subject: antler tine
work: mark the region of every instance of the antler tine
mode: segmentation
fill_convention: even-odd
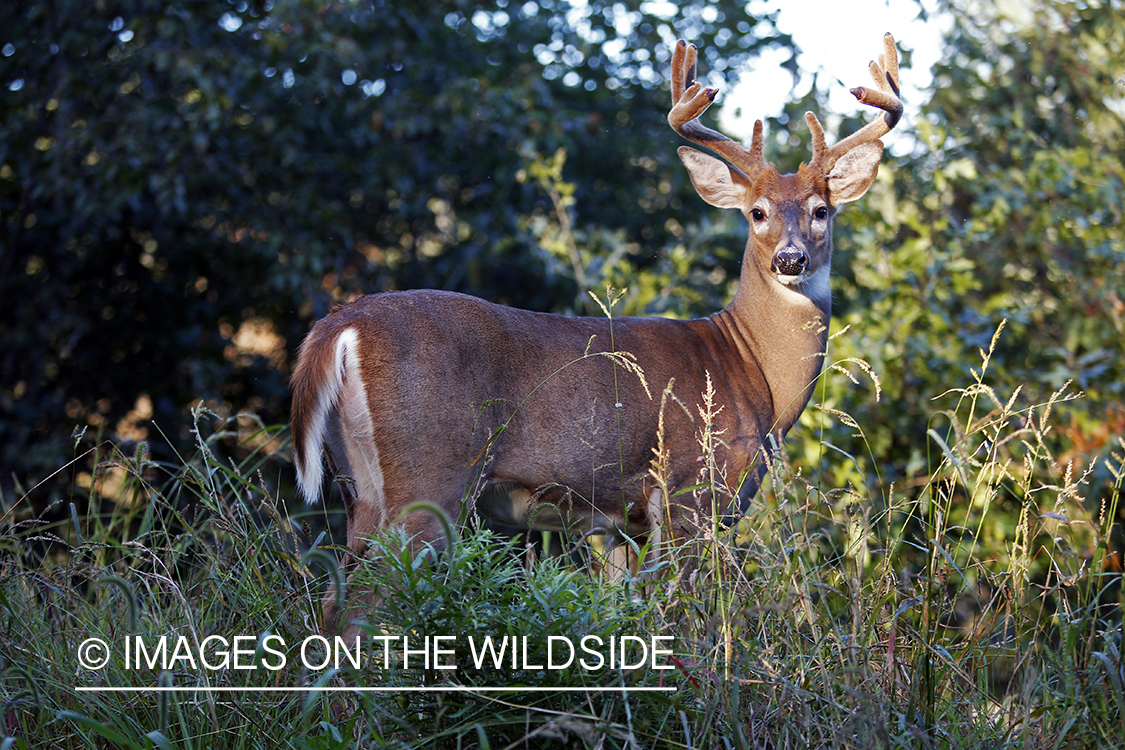
[[[728,137],[699,123],[698,119],[713,102],[719,89],[703,88],[701,83],[695,80],[697,64],[697,48],[679,39],[673,52],[671,82],[672,107],[667,118],[670,126],[683,137],[720,155],[738,170],[751,175],[768,166],[763,157],[762,122],[756,122],[750,150]]]
[[[886,79],[893,88],[897,95],[899,91],[899,75],[897,51],[893,37],[889,32],[884,34],[883,42],[884,44],[884,54],[879,57],[879,64],[884,70],[886,75]],[[876,78],[876,84],[881,84],[880,80]]]
[[[897,51],[893,37],[889,32],[883,36],[884,52],[877,61],[872,61],[868,66],[876,88],[857,87],[850,90],[860,103],[883,110],[883,115],[870,122],[858,131],[840,141],[830,148],[826,148],[822,129],[812,112],[805,115],[812,133],[813,157],[810,167],[824,173],[830,172],[838,159],[861,144],[876,141],[896,126],[903,112],[903,106],[900,97]]]

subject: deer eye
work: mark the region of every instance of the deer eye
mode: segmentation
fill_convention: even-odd
[[[828,218],[828,210],[826,206],[819,206],[814,210],[813,214],[816,219],[821,220]]]
[[[765,220],[766,216],[762,210],[758,208],[753,208],[750,213],[752,219],[756,222],[760,222]]]

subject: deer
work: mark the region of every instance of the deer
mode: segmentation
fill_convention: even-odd
[[[453,519],[476,516],[510,528],[603,534],[609,575],[635,568],[639,545],[663,539],[688,542],[701,537],[717,511],[726,519],[745,512],[764,477],[767,457],[800,417],[823,367],[831,309],[832,219],[841,205],[862,198],[876,178],[886,135],[902,116],[895,42],[887,33],[879,59],[868,66],[875,85],[850,90],[859,102],[880,111],[872,121],[829,148],[816,115],[805,113],[812,141],[812,160],[785,176],[765,160],[762,121],[754,123],[750,148],[698,122],[719,93],[697,81],[697,48],[680,39],[672,52],[669,124],[676,133],[716,156],[682,145],[677,151],[699,196],[712,207],[741,210],[750,224],[737,291],[728,306],[708,317],[690,320],[637,317],[573,317],[515,309],[461,294],[434,290],[395,291],[363,296],[334,310],[315,324],[301,345],[292,378],[292,436],[299,489],[310,505],[319,501],[328,466],[340,487],[347,513],[347,569],[364,557],[370,534],[398,524],[415,545],[443,545],[442,520],[424,510],[403,511],[417,501],[427,501]],[[720,492],[682,491],[700,484],[699,433],[705,418],[712,436]],[[324,631],[338,633],[342,609],[331,590],[324,602]],[[661,477],[651,469],[661,460]]]

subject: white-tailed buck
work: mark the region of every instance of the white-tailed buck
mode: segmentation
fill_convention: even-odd
[[[762,122],[756,122],[749,150],[696,121],[718,93],[696,81],[696,48],[680,40],[672,58],[670,126],[682,136],[719,154],[726,162],[684,146],[678,150],[699,195],[712,206],[742,210],[750,225],[738,290],[731,304],[708,318],[684,321],[655,318],[575,318],[517,310],[455,293],[424,290],[367,295],[332,312],[315,325],[301,347],[293,379],[292,425],[299,486],[309,502],[319,499],[325,477],[323,455],[338,478],[348,510],[348,547],[362,557],[365,536],[395,521],[422,541],[441,541],[441,526],[431,514],[419,511],[400,519],[402,508],[415,501],[433,502],[455,520],[473,512],[510,527],[605,533],[611,548],[625,538],[641,542],[655,534],[680,540],[694,538],[709,520],[717,497],[723,514],[739,512],[758,489],[771,436],[779,442],[801,414],[823,365],[831,302],[829,285],[832,219],[841,204],[861,198],[875,179],[883,145],[878,139],[894,127],[902,114],[895,43],[888,33],[879,62],[870,63],[876,87],[851,90],[860,102],[884,110],[872,122],[829,149],[816,116],[805,114],[814,145],[811,163],[783,176],[763,158]],[[677,491],[701,482],[699,433],[706,426],[716,438],[713,463],[724,486],[714,494]],[[664,481],[672,497],[666,497],[650,473],[662,418]],[[713,397],[712,424],[703,425],[700,409],[709,387]],[[339,611],[327,604],[325,629],[337,630]],[[669,382],[678,402],[661,398]],[[628,560],[619,544],[614,564]]]

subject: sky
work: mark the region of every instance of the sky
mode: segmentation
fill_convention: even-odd
[[[931,15],[927,21],[918,20],[919,6],[917,0],[751,0],[751,11],[779,11],[775,22],[779,30],[792,35],[801,51],[798,59],[802,71],[820,71],[820,85],[828,94],[828,111],[842,115],[854,113],[859,105],[848,90],[856,86],[871,84],[867,63],[881,53],[883,33],[890,31],[901,49],[913,50],[913,67],[902,72],[903,97],[907,110],[923,101],[931,81],[929,70],[940,56],[942,32],[949,28],[949,19],[933,11],[935,0],[921,0]],[[779,114],[784,103],[808,92],[813,77],[807,73],[795,87],[788,71],[779,67],[786,54],[780,51],[766,51],[753,67],[742,71],[738,81],[728,80],[720,92],[721,102],[727,105],[720,115],[720,126],[732,137],[749,138],[755,119]],[[893,152],[896,134],[892,133],[885,140]],[[735,117],[734,111],[741,108],[742,118]]]

